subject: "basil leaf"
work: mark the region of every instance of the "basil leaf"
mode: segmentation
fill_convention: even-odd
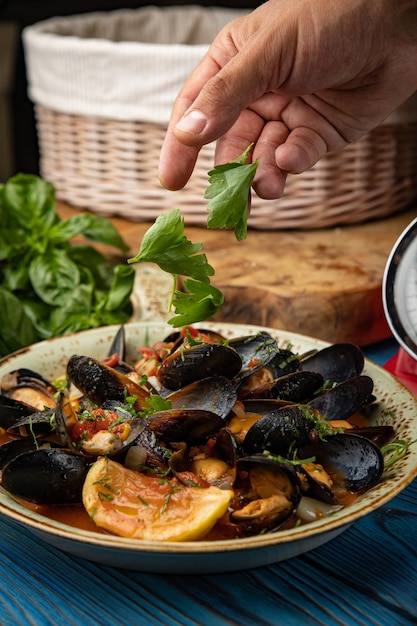
[[[35,257],[32,261],[29,267],[29,274],[32,285],[35,292],[41,300],[52,306],[62,306],[63,302],[72,295],[75,289],[80,284],[80,273],[79,269],[70,259],[64,250],[52,250],[47,254]]]
[[[6,225],[16,228],[17,226],[25,231],[33,231],[36,227],[38,232],[44,232],[59,220],[55,210],[53,186],[35,175],[27,174],[18,174],[8,180],[2,189],[2,196],[3,212],[6,216]]]
[[[112,285],[105,298],[100,301],[101,308],[107,312],[125,309],[130,304],[130,295],[132,291],[135,278],[135,272],[133,268],[125,265],[119,265],[114,268]]]
[[[19,299],[6,289],[0,287],[0,324],[1,328],[0,341],[0,354],[5,355],[37,341],[37,333],[30,319],[27,315]]]
[[[96,285],[100,285],[100,289],[105,290],[110,289],[113,278],[113,271],[115,264],[109,261],[97,250],[91,246],[75,245],[71,245],[67,250],[68,257],[79,267],[84,267],[88,268]]]
[[[129,250],[129,246],[124,241],[112,223],[104,217],[92,214],[85,214],[88,219],[88,222],[82,232],[82,236],[94,242],[108,245],[116,248],[123,252],[127,252]]]
[[[83,283],[75,286],[71,293],[71,297],[62,301],[60,306],[54,309],[51,313],[49,323],[50,328],[53,335],[61,335],[86,329],[98,326],[94,321],[91,314],[92,309],[93,291],[94,288],[92,284]]]

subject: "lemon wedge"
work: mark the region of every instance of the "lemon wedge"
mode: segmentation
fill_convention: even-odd
[[[153,541],[191,541],[204,537],[225,513],[234,494],[232,490],[223,490],[213,486],[205,488],[184,485],[175,479],[148,475],[126,468],[122,465],[105,457],[100,457],[89,470],[83,488],[83,501],[85,509],[97,526],[122,537]]]

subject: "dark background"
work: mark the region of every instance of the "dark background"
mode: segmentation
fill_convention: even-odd
[[[219,6],[233,8],[255,8],[260,2],[255,0],[216,0],[211,2],[206,0],[192,1],[159,0],[152,2],[137,1],[126,4],[116,0],[63,0],[59,1],[19,0],[0,0],[0,22],[5,21],[17,23],[19,34],[18,48],[16,52],[16,57],[11,96],[12,108],[12,134],[14,171],[19,172],[39,174],[38,168],[39,156],[35,122],[32,103],[28,100],[24,57],[20,34],[24,27],[44,19],[59,15],[71,15],[99,11],[109,11],[122,8],[136,8],[149,5],[164,6],[172,6],[196,4],[204,6]]]

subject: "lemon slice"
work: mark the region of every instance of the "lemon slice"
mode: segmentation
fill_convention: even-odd
[[[105,457],[100,457],[89,470],[83,488],[83,501],[85,509],[96,525],[112,533],[123,537],[154,541],[187,541],[200,539],[209,532],[219,518],[224,515],[234,494],[232,490],[223,490],[213,486],[203,488],[183,485],[176,480],[148,475],[126,468],[122,465]]]

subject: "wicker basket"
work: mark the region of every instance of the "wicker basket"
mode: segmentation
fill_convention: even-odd
[[[173,193],[162,188],[157,177],[159,154],[168,120],[136,119],[134,114],[106,116],[101,110],[95,114],[90,112],[95,107],[89,102],[79,114],[71,104],[51,106],[40,96],[36,84],[30,89],[35,105],[41,158],[40,165],[41,175],[55,186],[57,198],[72,205],[108,216],[122,216],[133,221],[152,221],[162,212],[179,207],[188,225],[206,225],[207,213],[204,192],[207,186],[207,172],[213,167],[214,145],[202,148],[194,173],[185,189]],[[315,167],[300,175],[288,175],[285,194],[280,200],[266,201],[253,196],[249,226],[261,229],[308,229],[362,222],[391,215],[407,207],[417,196],[417,108],[411,100],[404,109],[400,109],[382,125],[357,142],[325,157]],[[81,38],[68,37],[78,49],[89,41]],[[26,38],[26,54],[30,70],[31,42]],[[82,56],[88,65],[88,50]],[[42,37],[42,28],[35,35]]]

